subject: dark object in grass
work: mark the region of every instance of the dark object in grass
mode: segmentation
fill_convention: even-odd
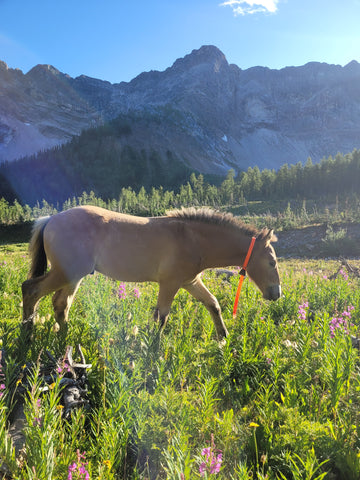
[[[80,362],[75,362],[72,357],[73,347],[67,346],[64,356],[57,360],[53,356],[50,352],[46,351],[47,362],[40,363],[40,355],[36,366],[33,364],[27,364],[18,368],[19,378],[13,381],[13,391],[11,395],[13,405],[9,433],[14,445],[16,456],[18,457],[24,448],[24,436],[23,431],[26,422],[26,418],[24,412],[24,398],[27,392],[31,391],[34,372],[38,368],[38,377],[41,381],[40,392],[43,397],[54,385],[58,381],[61,395],[60,399],[61,413],[63,419],[69,420],[73,410],[81,406],[85,406],[89,404],[87,397],[87,387],[88,381],[87,374],[87,370],[91,368],[92,364],[87,364],[80,345],[77,345],[77,351],[80,358]],[[3,369],[5,372],[6,363],[3,351],[1,358]]]

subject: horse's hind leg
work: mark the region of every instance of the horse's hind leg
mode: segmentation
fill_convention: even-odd
[[[81,279],[79,282],[67,285],[59,290],[53,295],[52,300],[55,316],[55,321],[59,324],[60,330],[60,334],[65,337],[66,337],[68,326],[68,314],[77,290],[81,282]]]
[[[53,270],[40,277],[32,278],[25,281],[22,285],[23,309],[23,325],[29,332],[32,328],[33,322],[33,317],[37,306],[40,299],[44,296],[63,287],[67,283],[64,276],[60,273]]]
[[[221,314],[221,310],[218,302],[215,296],[209,292],[209,291],[201,281],[200,277],[196,277],[194,281],[190,283],[183,286],[193,297],[202,302],[209,312],[213,320],[219,341],[228,336],[228,332],[225,325]]]
[[[155,321],[159,321],[160,325],[159,328],[160,334],[165,327],[170,310],[171,305],[176,294],[179,288],[178,284],[174,285],[170,282],[161,282],[159,288],[159,292],[158,297],[157,304],[154,316]]]

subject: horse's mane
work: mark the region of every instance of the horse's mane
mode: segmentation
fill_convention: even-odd
[[[198,208],[192,207],[186,208],[182,208],[169,211],[166,212],[166,216],[193,221],[204,222],[204,223],[220,225],[226,227],[234,228],[249,236],[258,236],[260,232],[253,226],[246,224],[232,214],[218,211],[208,207],[202,207]]]

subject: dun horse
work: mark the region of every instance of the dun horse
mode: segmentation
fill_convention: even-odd
[[[174,297],[180,288],[184,288],[207,308],[214,322],[219,339],[226,337],[228,333],[222,318],[218,301],[203,284],[200,274],[204,269],[243,264],[252,236],[257,237],[247,271],[266,299],[275,300],[280,297],[281,291],[276,256],[271,242],[276,240],[272,230],[257,231],[254,227],[246,226],[230,214],[223,214],[207,208],[196,209],[192,208],[170,211],[166,216],[145,218],[117,213],[93,206],[82,206],[73,208],[50,217],[41,218],[35,223],[29,249],[32,261],[28,279],[22,284],[23,300],[23,321],[25,326],[31,329],[35,310],[40,298],[55,291],[52,300],[55,316],[62,333],[66,335],[68,314],[73,299],[83,277],[96,271],[117,280],[135,282],[153,281],[160,283],[155,316],[162,329],[166,323]],[[48,259],[52,268],[47,271]]]

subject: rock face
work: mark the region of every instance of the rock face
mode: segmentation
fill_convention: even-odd
[[[305,162],[309,156],[315,161],[338,152],[346,153],[360,147],[360,64],[354,61],[344,67],[319,63],[309,63],[301,67],[289,67],[279,70],[257,67],[244,70],[228,63],[222,52],[214,46],[204,46],[177,61],[163,72],[153,71],[140,74],[130,82],[115,84],[83,76],[74,79],[47,65],[38,65],[25,75],[19,70],[8,69],[5,63],[0,62],[0,161],[10,160],[64,143],[84,129],[96,126],[119,115],[128,115],[131,132],[126,141],[135,148],[164,152],[173,151],[186,163],[200,171],[210,173],[224,173],[231,168],[238,170],[257,165],[261,168],[277,168],[286,163]]]

